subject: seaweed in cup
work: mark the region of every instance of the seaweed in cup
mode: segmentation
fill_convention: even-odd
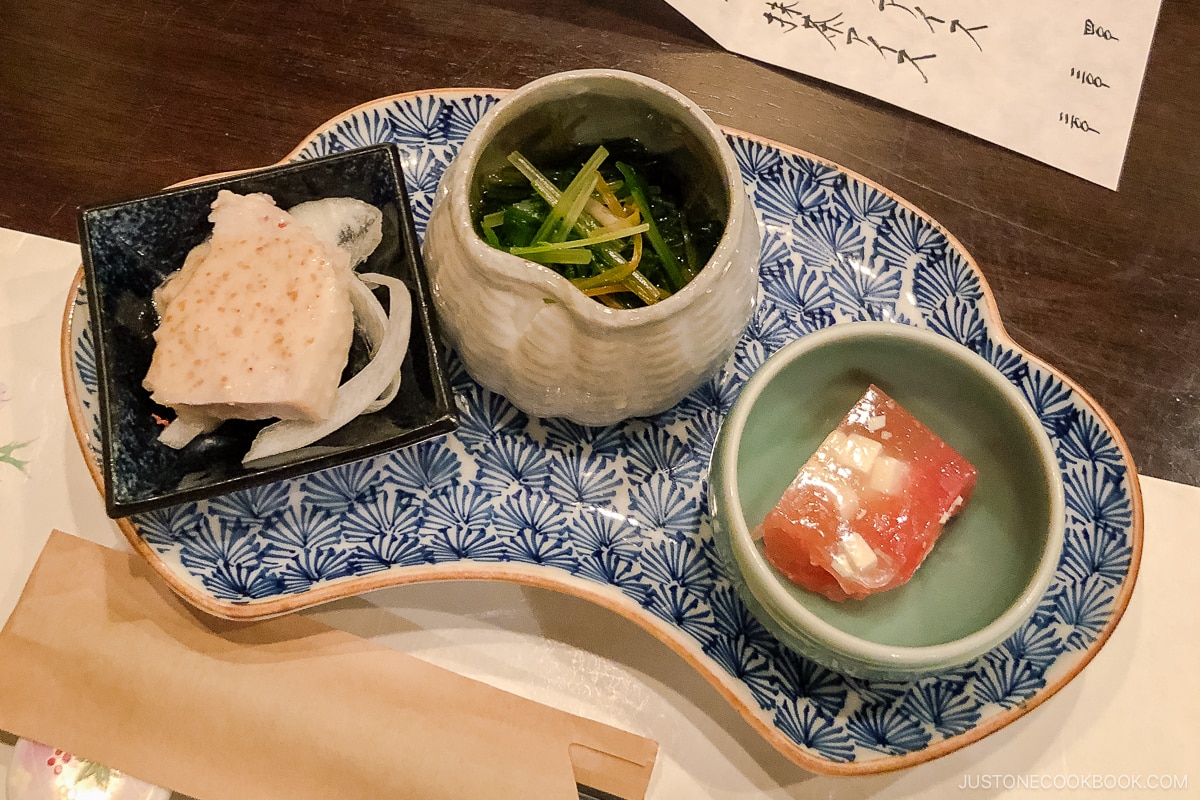
[[[482,177],[472,212],[477,231],[490,245],[554,269],[587,295],[613,308],[633,308],[655,304],[683,288],[711,257],[724,231],[723,223],[712,218],[702,203],[688,203],[683,183],[664,157],[650,153],[635,139],[608,141],[594,148],[582,146],[553,159],[539,158],[537,165],[519,151],[510,152],[507,165]]]

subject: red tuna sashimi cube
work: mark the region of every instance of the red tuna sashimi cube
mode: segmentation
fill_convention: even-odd
[[[766,558],[793,582],[838,601],[867,596],[908,582],[932,548],[947,520],[967,502],[976,482],[977,469],[885,393],[872,385],[804,466],[762,525]]]

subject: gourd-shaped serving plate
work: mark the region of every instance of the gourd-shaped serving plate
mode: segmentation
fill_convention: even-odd
[[[833,164],[769,141],[733,131],[727,133],[762,225],[761,296],[755,315],[724,371],[663,414],[599,429],[528,416],[474,382],[451,356],[450,371],[461,422],[455,434],[311,475],[119,520],[126,537],[180,595],[209,613],[242,620],[272,616],[389,585],[432,580],[499,579],[552,588],[589,599],[640,624],[686,659],[780,751],[807,769],[829,774],[861,774],[901,768],[947,754],[1001,728],[1054,694],[1091,660],[1114,629],[1132,593],[1143,541],[1140,492],[1130,454],[1111,420],[1078,386],[1009,340],[983,275],[957,241],[930,219],[884,189]],[[964,667],[909,683],[866,682],[833,672],[784,647],[750,614],[719,567],[706,510],[708,461],[717,429],[749,375],[779,347],[816,329],[862,320],[883,320],[926,328],[972,348],[1006,375],[1035,409],[1056,450],[1067,499],[1066,540],[1058,570],[1035,614],[1004,644]],[[286,160],[304,159],[381,142],[399,146],[418,231],[423,234],[440,176],[473,126],[505,92],[490,90],[437,90],[381,99],[348,111],[315,131]],[[97,484],[101,487],[95,347],[83,288],[78,282],[68,301],[63,337],[64,378],[75,431]]]

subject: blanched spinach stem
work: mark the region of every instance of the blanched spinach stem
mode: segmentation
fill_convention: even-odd
[[[640,211],[643,219],[650,225],[646,235],[659,258],[662,262],[674,290],[677,291],[682,288],[692,276],[688,274],[685,278],[685,270],[690,273],[686,266],[682,266],[660,233],[652,215],[644,185],[633,167],[622,162],[617,162],[616,167],[624,177],[632,198]]]
[[[598,229],[602,232],[586,238],[554,243],[537,244],[526,246],[516,246],[509,248],[509,252],[520,255],[533,254],[565,249],[582,248],[629,237],[647,231],[649,226],[645,223],[617,230]]]
[[[608,156],[608,151],[601,145],[583,165],[552,207],[533,239],[534,242],[562,242],[574,227],[599,178],[598,168]]]

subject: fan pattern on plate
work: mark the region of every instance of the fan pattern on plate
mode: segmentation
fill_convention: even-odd
[[[223,603],[246,604],[386,571],[460,562],[524,569],[610,593],[634,613],[651,614],[757,714],[812,758],[845,764],[903,756],[967,733],[988,719],[1026,702],[1083,658],[1105,628],[1132,564],[1132,500],[1126,464],[1110,432],[1071,388],[1006,345],[986,311],[980,276],[940,229],[881,191],[824,163],[749,138],[729,137],[763,226],[760,303],[747,332],[724,371],[659,416],[600,429],[530,417],[472,381],[453,357],[449,368],[462,421],[455,435],[309,476],[141,515],[134,521],[141,536],[183,578]],[[961,669],[911,683],[866,682],[832,672],[783,647],[752,617],[719,567],[706,510],[706,469],[716,431],[748,376],[775,350],[810,331],[853,320],[886,320],[928,328],[968,346],[993,363],[1025,394],[1055,446],[1065,485],[1068,511],[1066,543],[1055,579],[1032,618],[1003,645]],[[359,109],[320,132],[297,156],[307,158],[383,141],[399,145],[419,232],[424,230],[438,180],[471,128],[499,97],[448,92],[400,97]],[[75,378],[85,417],[96,426],[94,349],[85,314],[74,339]]]

